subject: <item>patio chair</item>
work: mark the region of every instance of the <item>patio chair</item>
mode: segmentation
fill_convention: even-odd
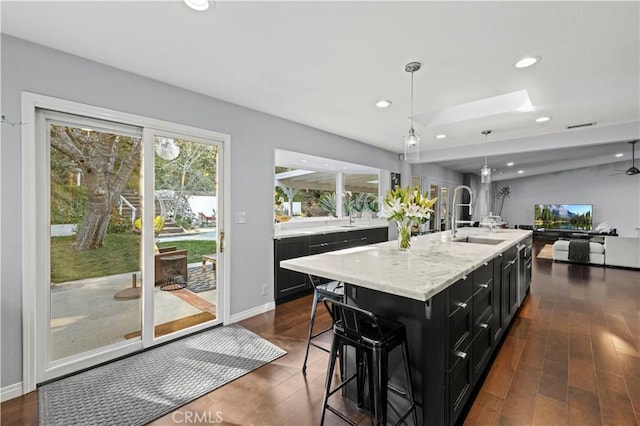
[[[199,214],[200,220],[208,225],[211,225],[215,223],[215,217],[213,216],[208,216],[203,213],[204,212],[199,212]]]

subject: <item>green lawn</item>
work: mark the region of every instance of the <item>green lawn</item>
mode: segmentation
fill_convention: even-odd
[[[131,234],[108,234],[102,248],[78,253],[71,245],[76,237],[51,237],[51,283],[58,283],[138,271],[140,270],[140,236]],[[186,250],[188,254],[187,259],[189,263],[202,261],[202,255],[216,252],[216,241],[184,240],[180,241],[157,243],[158,247],[175,247]]]

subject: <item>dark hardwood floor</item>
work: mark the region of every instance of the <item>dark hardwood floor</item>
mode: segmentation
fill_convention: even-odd
[[[467,414],[464,424],[473,425],[564,425],[597,425],[602,424],[635,425],[640,422],[640,271],[560,263],[535,257],[545,242],[535,241],[533,256],[533,278],[531,291],[508,333],[478,394]],[[241,425],[318,425],[324,384],[327,358],[325,353],[312,348],[306,378],[301,372],[311,299],[306,297],[279,306],[273,311],[245,320],[241,324],[288,351],[287,355],[155,421],[153,425],[208,424],[219,423]],[[2,403],[2,425],[28,425],[37,423],[37,392]],[[343,406],[359,424],[369,424],[369,417],[347,401]],[[319,311],[317,326],[327,326],[331,321],[325,312]],[[328,412],[326,424],[340,424],[336,417]]]

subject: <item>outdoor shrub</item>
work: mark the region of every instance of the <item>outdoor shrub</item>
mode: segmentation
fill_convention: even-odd
[[[119,234],[132,233],[132,225],[130,219],[127,217],[122,217],[119,213],[117,209],[113,209],[112,212],[110,221],[107,229],[107,233],[112,234]]]

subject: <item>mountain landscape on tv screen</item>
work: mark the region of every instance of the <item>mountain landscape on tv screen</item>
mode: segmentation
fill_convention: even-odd
[[[534,225],[538,228],[563,229],[588,230],[592,230],[592,206],[587,204],[535,204]]]

